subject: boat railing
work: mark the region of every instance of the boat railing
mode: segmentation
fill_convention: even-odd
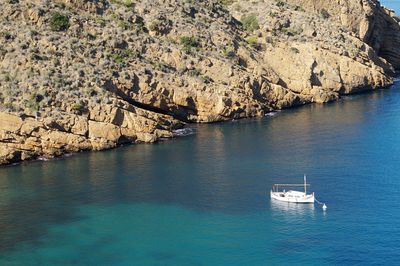
[[[278,192],[280,186],[281,187],[303,187],[307,186],[308,187],[311,185],[309,184],[273,184],[273,190],[274,192]]]

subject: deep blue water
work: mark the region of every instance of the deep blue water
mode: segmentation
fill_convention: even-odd
[[[312,105],[280,112],[270,117],[219,124],[196,126],[194,135],[150,145],[136,145],[105,152],[86,153],[47,162],[36,162],[0,169],[0,265],[294,265],[400,265],[400,83],[392,89],[348,97],[340,102],[323,105]],[[327,203],[329,209],[324,213],[319,206],[284,204],[273,203],[266,194],[273,183],[300,182],[306,172],[318,199]]]

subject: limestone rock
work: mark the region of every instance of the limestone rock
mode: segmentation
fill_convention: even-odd
[[[382,6],[379,1],[375,0],[351,1],[353,0],[326,0],[322,1],[316,0],[288,0],[288,2],[297,5],[302,5],[307,10],[319,13],[324,9],[331,15],[330,19],[338,21],[344,26],[356,34],[362,40],[372,47],[378,55],[389,61],[396,69],[400,69],[400,52],[398,48],[400,45],[400,27],[399,22],[393,11]]]

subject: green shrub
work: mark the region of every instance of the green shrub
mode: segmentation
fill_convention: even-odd
[[[118,54],[114,54],[112,55],[113,61],[117,64],[121,64],[125,62],[125,59],[122,55]]]
[[[112,54],[111,56],[113,60],[115,63],[120,65],[125,63],[128,60],[135,57],[139,57],[139,55],[137,52],[130,49],[124,49],[122,50],[121,50],[117,53]]]
[[[133,1],[131,0],[127,0],[123,1],[123,4],[127,7],[133,7],[134,5]]]
[[[53,31],[66,31],[70,27],[69,18],[67,15],[62,14],[58,12],[54,12],[56,13],[53,13],[50,19],[50,26]]]
[[[132,29],[132,27],[131,23],[128,22],[124,20],[119,20],[118,22],[118,26],[123,29],[126,30]]]
[[[282,28],[281,31],[283,33],[285,33],[290,36],[300,35],[303,31],[303,29],[301,28]]]
[[[82,111],[84,109],[84,105],[81,103],[76,103],[72,106],[72,110],[77,111]]]
[[[198,48],[200,44],[197,38],[193,36],[184,36],[180,38],[180,42],[183,47],[184,51],[188,53],[192,51],[193,48]]]
[[[269,15],[273,18],[278,17],[278,13],[276,12],[270,12]]]
[[[236,53],[235,55],[235,49],[233,45],[227,45],[223,47],[222,50],[223,55],[229,58],[231,58],[235,57]]]
[[[294,10],[297,11],[305,12],[305,9],[301,6],[295,6]]]
[[[134,5],[133,1],[131,0],[112,0],[109,2],[117,4],[122,5],[129,8],[129,7],[133,7]]]
[[[327,19],[331,16],[330,15],[328,11],[324,9],[322,9],[320,13],[322,18]]]
[[[31,29],[33,30],[30,30],[30,34],[31,36],[35,36],[39,35],[39,32],[35,30]]]
[[[159,20],[156,20],[152,22],[149,26],[149,30],[152,31],[158,31],[161,23]]]
[[[259,29],[259,25],[257,17],[255,14],[251,14],[249,15],[243,15],[241,18],[241,24],[242,22],[244,29],[250,32],[251,32],[255,30]]]
[[[40,94],[32,94],[30,98],[26,104],[26,108],[27,107],[34,111],[39,111],[40,107],[40,103],[43,99],[43,96]]]
[[[142,32],[147,32],[147,28],[146,30],[144,22],[142,19],[140,19],[136,21],[134,26],[135,28],[135,30],[137,33]]]
[[[246,38],[246,42],[251,46],[255,48],[258,46],[258,37],[254,35],[252,36],[250,36]]]
[[[40,104],[32,100],[29,100],[26,105],[26,107],[27,107],[32,110],[35,111],[39,111],[40,107]]]
[[[285,2],[281,1],[277,1],[276,4],[278,7],[284,7],[285,6]]]

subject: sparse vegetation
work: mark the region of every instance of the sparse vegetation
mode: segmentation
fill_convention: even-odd
[[[40,107],[40,103],[43,99],[43,96],[40,94],[33,94],[28,101],[27,100],[26,107],[27,107],[34,111],[39,111]]]
[[[39,111],[40,107],[39,103],[36,102],[32,100],[29,100],[26,105],[26,107],[34,111]]]
[[[187,53],[193,52],[192,51],[192,50],[197,48],[201,45],[200,44],[197,38],[193,36],[184,36],[180,38],[180,42],[183,47],[183,50]]]
[[[300,35],[303,31],[303,29],[301,28],[283,28],[282,27],[281,32],[286,34],[290,36]]]
[[[196,77],[200,76],[201,74],[200,70],[196,69],[190,69],[192,70],[188,70],[187,73],[189,76]]]
[[[232,5],[235,1],[236,0],[220,0],[218,1],[221,5],[226,6]]]
[[[171,66],[163,62],[157,61],[153,62],[151,62],[151,64],[154,68],[155,69],[159,71],[161,71],[165,73],[170,73],[175,71],[175,69]]]
[[[154,21],[150,24],[148,28],[149,28],[150,31],[158,31],[161,23],[161,21],[157,20]]]
[[[211,77],[210,77],[206,75],[201,75],[203,76],[200,76],[201,79],[204,83],[208,84],[212,82],[212,81]]]
[[[136,57],[138,57],[138,54],[130,49],[123,49],[116,53],[112,54],[111,56],[113,60],[115,63],[120,65],[125,63],[130,59]]]
[[[320,13],[322,18],[327,19],[331,16],[330,15],[329,13],[326,9],[322,9]]]
[[[297,6],[299,5],[295,6],[294,10],[297,11],[305,12],[305,9],[301,6]]]
[[[241,18],[241,22],[243,25],[243,26],[247,31],[252,32],[255,30],[259,29],[259,25],[257,17],[255,14],[250,14],[248,15],[243,15]]]
[[[274,38],[270,36],[266,38],[266,42],[270,44],[274,47],[275,47],[276,43],[274,39],[272,39]]]
[[[258,37],[254,35],[252,36],[250,36],[246,38],[246,41],[251,47],[256,48],[257,48],[258,44]]]
[[[330,70],[332,62],[337,60],[350,67],[342,70],[343,84],[355,84],[368,82],[374,83],[373,76],[386,86],[391,79],[383,72],[392,68],[373,53],[370,47],[354,36],[348,27],[330,21],[338,7],[333,5],[317,5],[317,11],[307,5],[304,12],[300,2],[284,0],[214,0],[210,1],[194,0],[168,1],[108,0],[63,0],[19,1],[19,5],[11,5],[11,0],[5,0],[2,5],[0,37],[0,111],[28,122],[37,116],[37,123],[43,124],[37,132],[47,138],[47,131],[59,131],[61,143],[49,144],[49,151],[68,145],[77,149],[86,148],[90,142],[95,147],[121,143],[113,137],[122,134],[123,141],[150,140],[169,135],[167,131],[174,128],[179,119],[196,122],[261,115],[264,109],[288,107],[310,101],[329,101],[339,96],[339,91],[321,88],[330,77],[322,75]],[[310,65],[302,62],[310,53],[318,66],[318,80],[308,74],[301,83],[283,82],[310,70]],[[114,138],[106,142],[100,136],[81,141],[89,137],[87,127],[89,118],[100,134],[103,128],[117,133],[104,134]],[[282,65],[294,64],[293,72],[281,71]],[[328,12],[321,11],[322,6],[331,13],[331,19],[323,19]],[[314,84],[315,90],[307,90],[309,81]],[[17,147],[26,148],[22,138]],[[365,13],[354,9],[355,15],[360,16]],[[291,89],[305,92],[292,95]],[[42,144],[41,135],[37,140],[37,148]],[[352,81],[355,74],[363,78]],[[124,123],[124,130],[117,128]],[[377,37],[381,37],[380,28]],[[362,62],[363,68],[357,67]]]
[[[278,13],[276,12],[270,12],[269,15],[273,18],[278,17]]]
[[[12,105],[14,104],[10,102],[6,102],[3,104],[5,108],[11,111],[14,111],[15,109],[14,105]]]
[[[153,21],[152,21],[148,27],[149,30],[158,34],[167,34],[170,30],[172,26],[172,21],[168,19],[164,18],[160,18]]]
[[[0,46],[0,59],[1,59],[7,54],[7,50]]]
[[[30,36],[33,37],[38,36],[39,35],[38,31],[34,30],[31,30],[30,32]]]
[[[292,52],[297,54],[300,53],[299,49],[295,48],[296,47],[291,47],[290,49]]]
[[[9,41],[7,40],[11,40],[13,39],[13,35],[9,32],[7,31],[4,31],[0,32],[0,37],[3,38],[3,39]]]
[[[277,1],[276,4],[278,7],[284,7],[285,6],[285,2],[281,1]]]
[[[143,19],[139,19],[138,22],[137,20],[134,26],[135,26],[135,29],[137,33],[142,32],[147,32],[147,28],[146,30],[145,25]]]
[[[112,0],[109,2],[122,5],[129,8],[129,7],[133,7],[134,5],[134,4],[133,0]]]
[[[118,22],[118,26],[123,29],[126,30],[132,29],[132,24],[124,20],[119,20]]]
[[[84,108],[84,105],[81,103],[74,103],[76,104],[72,105],[72,110],[79,112],[82,112]]]
[[[222,48],[223,55],[229,58],[233,58],[235,55],[235,49],[233,45],[227,45]]]
[[[52,14],[50,21],[50,28],[54,31],[66,31],[70,27],[69,18],[67,15],[57,12],[56,12]]]

